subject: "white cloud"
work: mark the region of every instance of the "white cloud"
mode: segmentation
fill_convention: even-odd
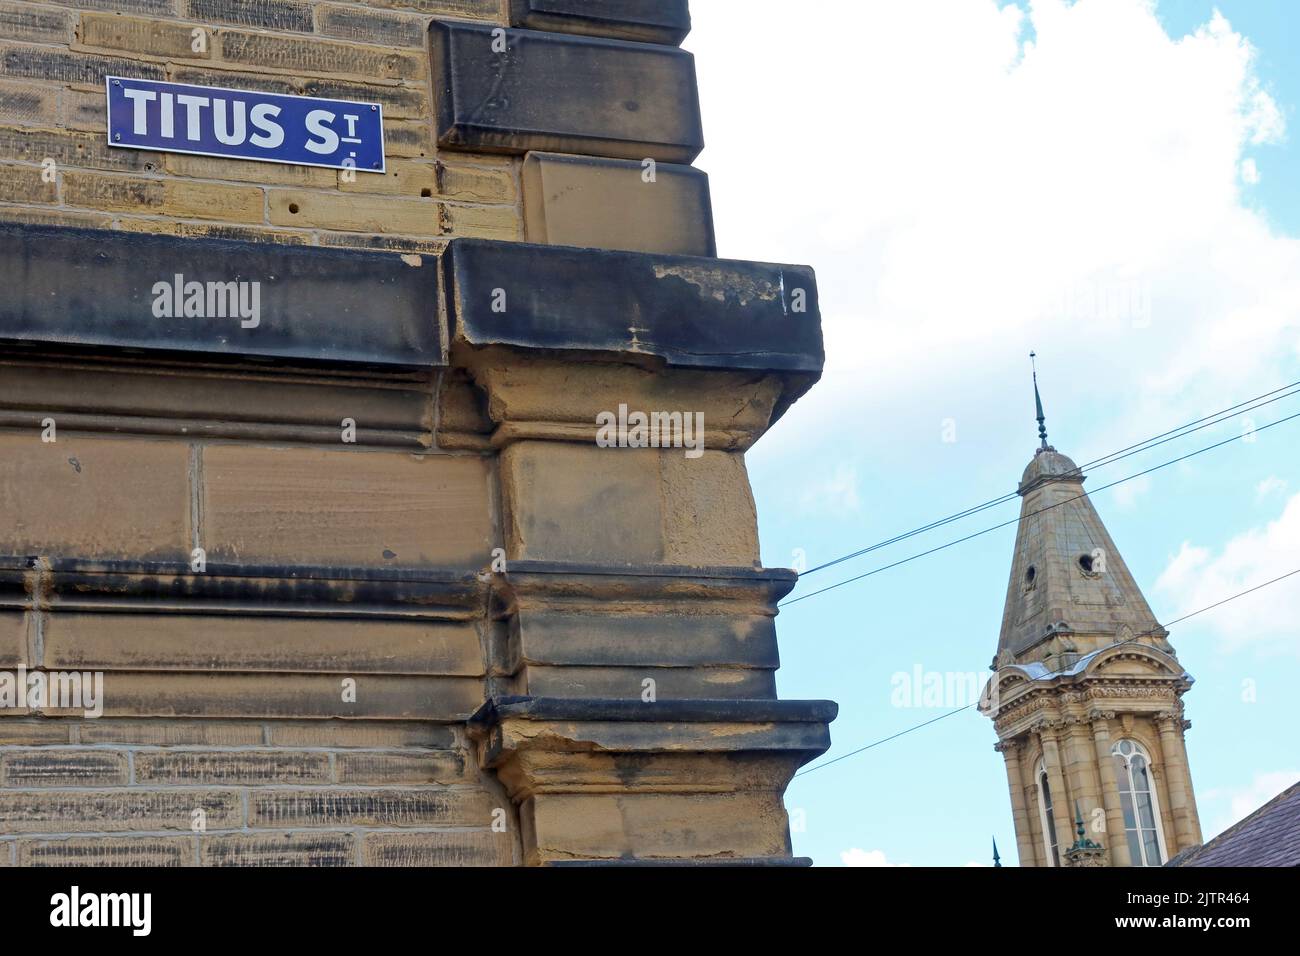
[[[844,867],[891,867],[908,866],[908,864],[900,864],[889,862],[884,851],[880,850],[865,850],[858,848],[851,848],[840,853],[841,862]]]
[[[922,0],[873,4],[867,29],[857,0],[825,0],[790,18],[786,0],[752,0],[743,17],[721,0],[692,8],[702,101],[710,143],[699,164],[720,173],[711,181],[720,249],[725,256],[815,264],[830,359],[831,374],[794,408],[758,453],[775,453],[774,445],[840,429],[846,413],[865,407],[880,416],[906,416],[922,369],[929,389],[979,398],[1013,376],[1021,395],[1029,348],[1037,346],[1059,417],[1076,401],[1103,407],[1111,390],[1125,388],[1098,447],[1113,448],[1151,428],[1280,376],[1300,341],[1300,242],[1278,235],[1243,201],[1245,153],[1282,139],[1283,115],[1257,79],[1252,46],[1218,14],[1189,36],[1168,36],[1148,0],[1034,0],[1024,9],[987,0]]]
[[[1247,158],[1241,162],[1241,177],[1244,182],[1251,185],[1258,184],[1260,180],[1260,177],[1257,165],[1253,158]]]
[[[1252,813],[1286,789],[1300,780],[1300,769],[1257,773],[1250,783],[1244,787],[1227,789],[1210,789],[1203,794],[1203,801],[1213,806],[1226,806],[1225,810],[1217,815],[1213,824],[1203,828],[1203,836],[1207,842],[1213,837]]]
[[[1233,537],[1218,551],[1184,542],[1178,554],[1173,557],[1157,581],[1156,589],[1172,598],[1179,607],[1175,617],[1209,605],[1300,567],[1300,494],[1290,497],[1278,519]],[[1300,651],[1293,609],[1300,603],[1300,574],[1215,609],[1204,621],[1223,637],[1228,650],[1250,643],[1277,650]]]
[[[1276,492],[1283,492],[1287,487],[1287,481],[1276,476],[1271,475],[1260,481],[1256,488],[1256,495],[1257,499],[1262,499]]]
[[[858,489],[859,481],[856,467],[841,462],[834,469],[830,475],[819,481],[812,482],[806,486],[801,497],[801,503],[806,511],[814,510],[828,513],[859,512],[861,505]]]

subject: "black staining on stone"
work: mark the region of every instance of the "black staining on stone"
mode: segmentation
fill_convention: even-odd
[[[704,147],[693,56],[675,47],[529,30],[508,30],[502,52],[499,28],[467,23],[435,21],[430,26],[439,147],[520,154],[536,149],[596,156],[689,163]]]
[[[188,238],[53,226],[0,225],[0,285],[11,291],[0,300],[0,342],[12,345],[111,348],[176,353],[404,368],[435,367],[445,364],[445,345],[437,315],[438,280],[434,270],[409,268],[397,254],[203,238]],[[256,327],[243,328],[240,314],[156,317],[156,283],[173,284],[176,275],[202,283],[258,283],[259,317]]]

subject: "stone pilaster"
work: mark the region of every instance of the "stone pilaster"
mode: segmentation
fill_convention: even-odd
[[[1201,843],[1201,835],[1194,800],[1191,796],[1191,785],[1182,730],[1182,715],[1174,711],[1157,713],[1155,722],[1160,735],[1161,750],[1164,760],[1164,769],[1174,827],[1177,838],[1177,846],[1168,848],[1171,857],[1178,852]]]
[[[1052,793],[1053,815],[1057,839],[1058,852],[1064,862],[1064,852],[1074,841],[1067,809],[1070,793],[1066,786],[1058,744],[1057,731],[1054,727],[1044,726],[1039,731],[1043,751],[1044,767]]]
[[[1126,837],[1122,808],[1120,803],[1109,729],[1109,721],[1114,712],[1098,712],[1090,716],[1097,763],[1101,780],[1103,803],[1106,814],[1108,845],[1112,864],[1116,866],[1131,866],[1131,858]]]
[[[1018,857],[1022,866],[1031,864],[1036,857],[1026,801],[1026,789],[1023,782],[1021,760],[1022,744],[1016,741],[1002,741],[995,745],[995,750],[1001,752],[1005,762],[1017,844]]]

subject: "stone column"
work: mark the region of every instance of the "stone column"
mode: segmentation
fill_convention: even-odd
[[[1132,861],[1127,841],[1113,757],[1111,753],[1111,741],[1108,721],[1114,716],[1113,712],[1095,712],[1090,715],[1092,731],[1101,784],[1102,798],[1106,813],[1108,843],[1111,863],[1115,866],[1130,866]]]
[[[1184,744],[1181,732],[1181,716],[1172,711],[1165,711],[1156,715],[1156,722],[1160,736],[1163,766],[1170,803],[1169,811],[1172,817],[1178,846],[1168,848],[1170,856],[1201,842],[1201,836],[1191,796],[1191,789]]]
[[[1070,794],[1065,784],[1058,744],[1056,726],[1044,726],[1040,731],[1044,757],[1044,765],[1052,795],[1053,815],[1058,847],[1058,855],[1063,864],[1065,859],[1064,854],[1073,842],[1073,836],[1070,809]]]
[[[1036,859],[1032,834],[1025,798],[1025,788],[1023,783],[1020,759],[1021,743],[1013,740],[999,742],[994,749],[1003,754],[1006,769],[1020,866],[1030,866]]]

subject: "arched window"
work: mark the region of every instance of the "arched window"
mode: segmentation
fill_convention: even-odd
[[[1037,766],[1036,777],[1039,800],[1040,818],[1046,855],[1050,866],[1059,867],[1060,863],[1058,840],[1054,822],[1054,816],[1051,791],[1044,763],[1040,761]]]
[[[1139,743],[1123,738],[1112,747],[1112,754],[1114,759],[1126,834],[1132,864],[1136,866],[1162,866],[1166,858],[1163,831],[1155,785],[1151,773],[1150,758]]]

